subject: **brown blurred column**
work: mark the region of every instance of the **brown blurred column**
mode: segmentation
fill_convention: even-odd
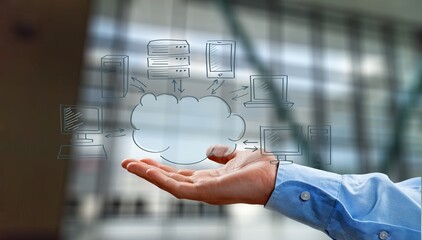
[[[59,103],[72,104],[76,103],[79,84],[89,2],[85,0],[54,0],[22,1],[2,0],[0,6],[0,124],[0,239],[58,239],[62,205],[64,197],[67,161],[56,159],[59,143],[69,142],[69,138],[60,134]]]

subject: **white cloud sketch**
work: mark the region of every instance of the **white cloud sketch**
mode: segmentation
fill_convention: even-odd
[[[160,154],[163,159],[178,164],[192,164],[200,162],[207,158],[206,152],[209,147],[216,144],[222,144],[236,148],[236,141],[240,140],[243,136],[245,132],[245,122],[243,118],[238,115],[231,113],[230,107],[222,98],[215,96],[208,96],[198,99],[194,97],[182,97],[179,101],[175,96],[168,94],[164,94],[156,96],[152,94],[147,94],[141,97],[140,102],[134,109],[131,116],[131,121],[132,125],[135,129],[133,132],[133,139],[137,146],[146,151]]]

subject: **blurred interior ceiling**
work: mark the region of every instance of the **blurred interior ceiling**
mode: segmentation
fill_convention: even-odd
[[[345,11],[360,13],[364,15],[369,15],[376,16],[389,19],[410,22],[417,24],[422,23],[422,16],[421,12],[422,8],[422,0],[355,0],[351,1],[339,0],[279,0],[277,1],[288,3],[296,4],[300,3],[307,4],[334,9]]]
[[[277,4],[284,4],[290,6],[300,6],[300,5],[313,7],[319,9],[334,10],[332,11],[352,13],[359,15],[383,18],[387,20],[394,20],[394,21],[411,23],[417,25],[422,24],[422,16],[421,12],[422,6],[422,0],[355,0],[351,1],[339,0],[268,0],[264,1],[248,0],[227,0],[230,2],[237,4],[248,6],[252,6],[256,8],[263,7],[268,3]],[[193,1],[219,1],[217,0],[190,0]]]

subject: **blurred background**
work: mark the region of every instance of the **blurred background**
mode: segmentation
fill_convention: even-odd
[[[384,172],[395,182],[420,175],[422,171],[422,74],[420,57],[422,42],[422,3],[418,0],[388,0],[360,1],[308,0],[294,1],[282,0],[252,1],[174,0],[141,0],[43,1],[31,2],[4,0],[0,3],[1,101],[4,112],[0,123],[2,163],[0,167],[0,239],[129,239],[309,239],[316,240],[329,239],[325,234],[258,206],[237,205],[217,206],[177,199],[120,168],[121,159],[150,157],[177,168],[203,169],[219,166],[206,160],[197,164],[182,166],[165,161],[157,154],[143,151],[132,140],[131,112],[145,94],[171,94],[177,97],[215,95],[225,100],[233,112],[243,117],[246,126],[245,135],[236,143],[239,149],[260,148],[260,126],[300,126],[300,136],[288,141],[301,141],[308,146],[308,126],[322,125],[330,127],[330,159],[322,164],[309,161],[305,153],[288,157],[294,162],[338,173]],[[147,60],[155,57],[148,51],[151,41],[162,39],[184,40],[180,44],[190,49],[180,56],[189,58],[189,64],[182,67],[191,73],[186,78],[152,79],[148,71],[154,69]],[[271,108],[247,108],[243,103],[252,100],[250,75],[288,75],[288,101],[295,103],[287,111]],[[230,79],[207,77],[206,60],[206,43],[212,40],[236,41],[235,76]],[[86,131],[82,133],[63,128],[66,110],[88,107],[97,114],[87,114]],[[122,70],[111,67],[110,72],[123,71],[128,86],[104,85],[106,55],[117,56]],[[170,112],[157,112],[157,121],[171,118]],[[76,142],[92,140],[88,153]],[[177,154],[184,157],[190,149],[182,149]]]

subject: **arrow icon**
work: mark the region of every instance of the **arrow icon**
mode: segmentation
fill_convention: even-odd
[[[177,90],[181,93],[185,91],[186,90],[182,87],[182,83],[183,83],[181,79],[179,82],[179,88],[177,88]],[[177,82],[178,81],[174,80],[172,81],[173,87],[173,91],[176,92],[176,88]]]
[[[119,129],[108,131],[106,135],[105,136],[106,138],[115,137],[121,137],[127,135],[124,133],[124,129],[121,128]]]
[[[253,150],[251,151],[254,152],[258,150],[259,149],[255,146],[252,148],[244,148],[247,149]]]
[[[230,92],[228,93],[233,93],[238,91],[245,90],[250,87],[248,86],[242,86],[241,88]]]
[[[218,89],[224,84],[225,80],[223,80],[214,90],[213,88],[211,93],[214,94],[215,94],[217,89]]]
[[[173,91],[176,92],[176,87],[177,83],[176,80],[173,79],[172,83],[173,85]]]
[[[254,142],[246,140],[242,142],[246,145],[249,143],[257,143],[259,142]]]
[[[148,87],[137,78],[132,76],[131,79],[135,82],[137,82],[144,86],[146,88]]]
[[[234,101],[238,101],[236,100],[247,95],[249,94],[247,92],[246,94],[240,95],[241,96],[236,95],[231,99]]]
[[[218,79],[214,80],[213,83],[206,89],[208,90],[213,86],[217,84],[218,84]]]
[[[145,93],[145,92],[144,88],[137,86],[133,84],[129,84],[132,86],[140,90],[138,91],[144,93]]]
[[[182,79],[180,79],[179,86],[178,91],[179,89],[180,94],[181,93],[184,91],[186,90],[182,87],[182,82],[183,84]]]

